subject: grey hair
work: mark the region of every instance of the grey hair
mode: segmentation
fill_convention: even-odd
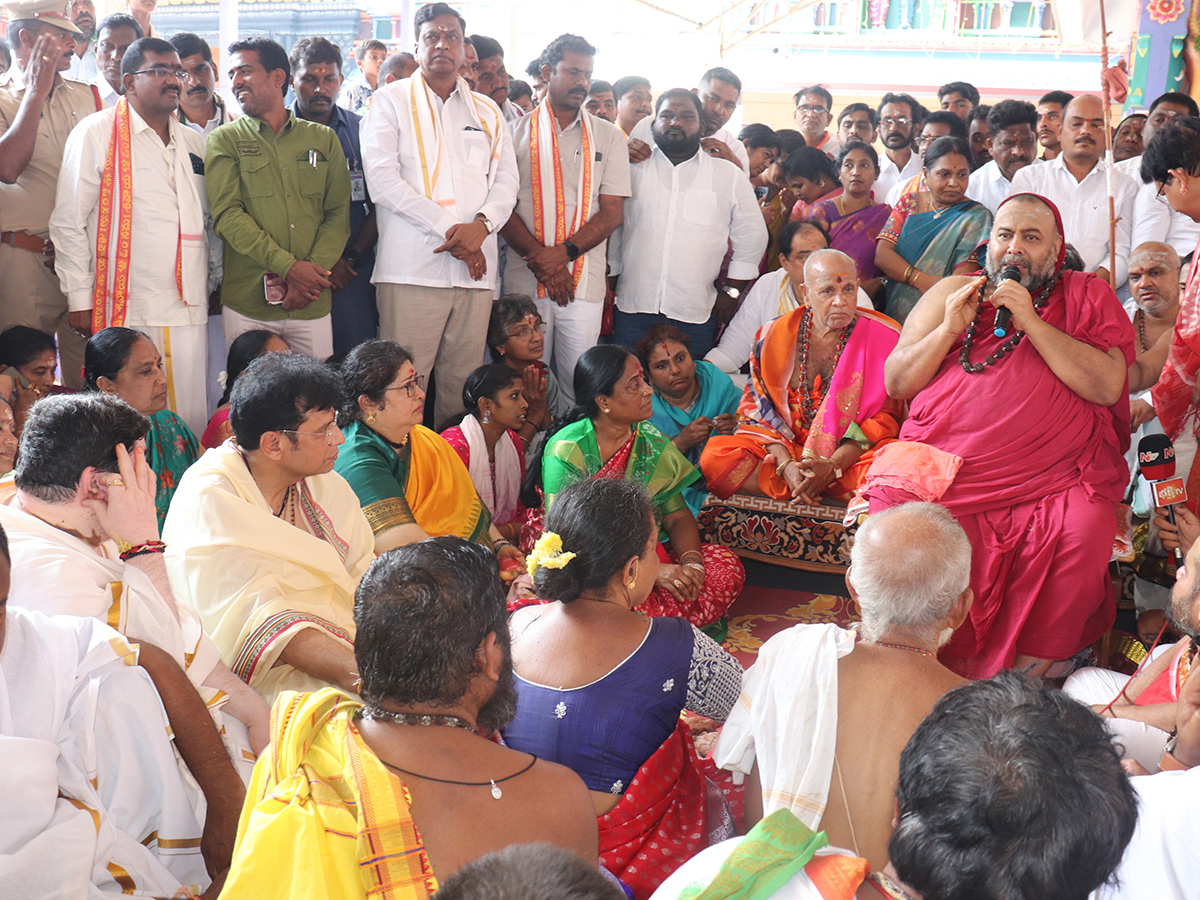
[[[856,593],[862,616],[861,632],[869,640],[877,640],[892,628],[899,627],[936,637],[957,599],[969,586],[971,566],[971,546],[964,530],[945,508],[934,503],[914,502],[904,504],[870,516],[857,532],[851,554],[851,568],[846,578]]]
[[[817,268],[822,268],[836,263],[847,266],[855,273],[854,277],[857,279],[857,266],[852,258],[840,250],[827,248],[815,251],[806,259],[804,270],[806,284],[814,275]]]

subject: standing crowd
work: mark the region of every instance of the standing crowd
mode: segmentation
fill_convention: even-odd
[[[1200,470],[1197,466],[1200,281],[1190,269],[1200,232],[1200,110],[1188,94],[1168,91],[1118,125],[1108,160],[1102,99],[1062,92],[986,105],[969,82],[943,84],[935,111],[903,92],[840,109],[820,84],[795,91],[795,129],[729,128],[743,83],[723,66],[656,94],[645,77],[593,78],[598,49],[575,33],[557,36],[515,81],[500,46],[442,1],[416,8],[412,54],[364,41],[348,80],[342,50],[324,38],[236,40],[221,57],[236,111],[220,98],[212,49],[195,34],[157,35],[147,0],[97,22],[92,0],[10,0],[10,68],[0,85],[0,750],[8,828],[0,837],[0,885],[26,896],[516,898],[1152,898],[1196,896],[1200,865],[1187,837],[1200,762]],[[704,507],[739,494],[781,511],[832,505],[856,531],[846,583],[862,617],[857,626],[795,625],[765,642],[747,671],[719,642],[747,575],[734,549],[706,541]],[[1141,666],[1130,676],[1096,665],[1116,612],[1110,566],[1137,520],[1145,547],[1134,587]],[[1141,440],[1169,448],[1189,497],[1168,517],[1138,470]]]

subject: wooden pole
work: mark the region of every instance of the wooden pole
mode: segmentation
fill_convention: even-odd
[[[1115,164],[1112,140],[1110,84],[1105,76],[1109,65],[1108,45],[1107,41],[1108,33],[1104,0],[1099,0],[1102,38],[1102,99],[1104,108],[1105,140],[1106,151],[1105,155],[1109,212],[1110,254],[1109,279],[1111,287],[1116,290],[1116,225],[1117,219],[1115,211]]]

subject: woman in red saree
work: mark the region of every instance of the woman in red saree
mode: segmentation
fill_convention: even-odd
[[[816,504],[824,496],[845,500],[859,487],[876,451],[897,436],[906,407],[885,394],[883,365],[898,340],[899,327],[887,317],[857,309],[858,283],[854,261],[838,250],[814,252],[806,266],[806,304],[761,328],[751,360],[751,376],[738,410],[739,424],[735,435],[711,437],[700,460],[710,491],[724,498],[738,492],[760,495],[783,501],[797,499]]]

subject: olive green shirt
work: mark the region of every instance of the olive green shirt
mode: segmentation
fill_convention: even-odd
[[[269,272],[284,276],[295,262],[302,259],[332,270],[350,236],[351,183],[347,163],[335,132],[326,126],[301,120],[289,112],[286,124],[278,135],[262,120],[248,115],[216,128],[208,138],[205,177],[215,232],[224,242],[222,304],[247,317],[265,321],[320,318],[331,313],[331,289],[324,290],[318,299],[302,309],[289,311],[266,302],[263,277]]]

